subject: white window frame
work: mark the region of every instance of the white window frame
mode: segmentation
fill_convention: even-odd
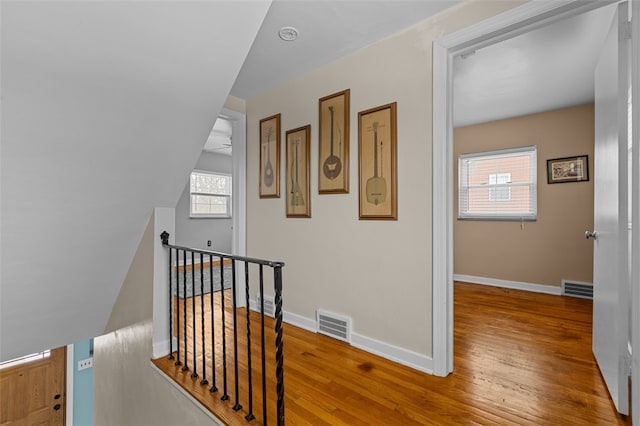
[[[223,218],[227,219],[232,217],[232,174],[202,170],[193,170],[190,175],[189,186],[189,204],[190,218],[197,219],[216,219]],[[204,193],[191,191],[191,180],[194,174],[210,175],[215,176],[222,176],[229,179],[229,194]],[[192,198],[194,195],[201,196],[207,196],[226,199],[226,212],[222,214],[218,213],[198,213],[193,211],[193,205]]]
[[[489,195],[489,200],[494,202],[505,201],[511,201],[511,188],[507,186],[507,187],[502,186],[498,187],[490,188]],[[495,173],[489,175],[489,185],[502,185],[511,183],[511,171],[506,173]]]
[[[467,220],[502,220],[533,221],[537,220],[537,147],[532,145],[524,147],[460,155],[458,161],[458,219]],[[511,177],[512,171],[506,170],[493,174],[497,178],[494,184],[490,183],[489,200],[497,202],[511,200],[511,188],[529,186],[529,211],[517,212],[504,212],[496,211],[489,213],[468,212],[468,191],[476,186],[466,185],[466,172],[464,164],[470,161],[504,158],[514,156],[522,156],[523,154],[529,156],[530,181],[525,183],[513,183]],[[506,187],[509,191],[509,198],[503,200],[496,198],[492,190],[502,189]],[[499,182],[504,179],[503,175],[509,175],[508,182]]]

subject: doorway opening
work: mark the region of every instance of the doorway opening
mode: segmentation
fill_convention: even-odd
[[[471,55],[477,50],[555,22],[593,10],[608,4],[598,3],[569,2],[561,4],[527,4],[477,25],[438,40],[434,44],[434,80],[433,187],[434,191],[433,230],[434,252],[433,281],[433,300],[444,303],[434,303],[433,311],[434,319],[434,373],[445,376],[453,370],[453,261],[454,257],[453,236],[454,207],[453,193],[453,122],[454,116],[452,71],[455,57],[459,55]],[[636,273],[633,283],[637,284],[638,278]],[[637,292],[634,300],[637,306]],[[634,239],[636,248],[638,238]],[[637,208],[634,218],[638,217]]]

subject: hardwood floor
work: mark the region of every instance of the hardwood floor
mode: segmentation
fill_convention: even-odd
[[[446,378],[434,377],[354,348],[345,343],[285,324],[285,418],[288,425],[450,425],[455,424],[514,425],[630,425],[630,418],[617,415],[591,353],[591,301],[462,283],[455,283],[455,371]],[[198,385],[201,378],[195,379],[166,359],[154,360],[157,366],[172,376],[227,424],[246,425],[247,391],[245,384],[240,387],[241,413],[234,413],[233,358],[227,358],[231,401],[220,401],[221,392],[210,394],[208,386]],[[273,331],[266,334],[269,411],[275,405],[273,347]],[[258,376],[259,346],[258,315],[252,312],[252,343],[254,382]],[[250,424],[261,424],[260,379],[254,391],[254,411],[258,419]],[[239,374],[242,379],[247,375],[246,350],[239,355]],[[241,320],[240,347],[246,349],[246,325]],[[221,379],[222,361],[217,357],[217,381]],[[219,293],[214,308],[220,325]],[[216,335],[216,349],[220,346],[221,333]],[[226,322],[231,325],[232,315],[226,314]],[[197,316],[201,300],[196,297]],[[205,313],[210,299],[205,295]],[[267,319],[267,328],[272,329],[272,320]],[[271,412],[268,423],[275,423]],[[247,314],[241,309],[239,319]]]

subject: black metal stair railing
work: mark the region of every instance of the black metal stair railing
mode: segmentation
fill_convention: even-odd
[[[248,423],[258,418],[254,410],[254,377],[252,357],[252,321],[249,307],[250,283],[250,268],[258,267],[260,354],[259,370],[254,373],[260,373],[262,410],[259,414],[263,426],[268,424],[268,384],[266,335],[264,297],[264,269],[269,268],[273,269],[274,301],[275,371],[269,372],[269,376],[275,375],[276,425],[284,425],[284,364],[282,318],[282,270],[284,263],[168,244],[169,234],[165,231],[160,235],[163,246],[169,250],[169,359],[175,359],[175,365],[185,372],[192,370],[191,379],[201,378],[200,385],[211,385],[208,390],[213,394],[219,392],[218,385],[222,385],[221,401],[230,401],[229,385],[233,386],[233,411],[241,412],[246,401],[245,419]],[[236,267],[244,272],[244,295],[246,299],[246,315],[238,321],[237,278]],[[241,321],[246,321],[246,342],[239,344]],[[231,290],[231,311],[226,313],[227,308],[224,293],[226,289]],[[219,306],[214,305],[214,294],[218,284],[220,289]],[[214,262],[219,262],[219,283],[214,278]],[[209,314],[205,313],[205,294],[210,294]],[[189,302],[190,298],[191,318],[191,334],[188,333],[188,319]],[[246,361],[245,369],[240,374],[239,361],[240,357]],[[242,385],[247,391],[246,400],[241,400],[240,389]],[[196,290],[200,291],[199,314],[196,305]],[[233,358],[233,371],[228,373],[228,360]],[[225,266],[230,262],[230,276],[225,275]],[[210,350],[205,349],[206,337],[210,337]],[[222,379],[215,372],[220,364],[222,371]],[[201,369],[198,373],[198,358],[201,358]],[[209,315],[209,330],[204,326]],[[232,316],[231,321],[226,321],[229,312]],[[178,343],[174,350],[174,335]],[[200,343],[197,337],[198,327],[200,332]],[[193,359],[188,359],[189,348]],[[211,366],[207,376],[207,363]],[[227,338],[233,338],[229,346]]]

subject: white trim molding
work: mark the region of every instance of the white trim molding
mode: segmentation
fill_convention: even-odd
[[[221,114],[232,123],[233,142],[232,157],[232,239],[232,246],[231,250],[234,255],[246,256],[246,189],[247,185],[246,180],[246,115],[243,113],[223,108]],[[237,286],[236,295],[237,305],[241,307],[246,306],[246,296],[241,286]],[[241,267],[237,272],[237,278],[238,282],[244,282],[245,278],[244,271]]]
[[[475,284],[505,288],[554,295],[561,295],[562,288],[560,287],[540,284],[514,281],[489,278],[465,275],[457,274],[453,274],[453,280]]]
[[[632,424],[640,425],[640,201],[638,196],[632,196],[632,226],[631,230],[632,260],[631,282],[632,292],[631,332],[632,354],[632,390]],[[632,34],[631,47],[632,55],[631,59],[632,67],[631,77],[633,106],[632,111],[632,179],[631,188],[632,194],[640,194],[640,53],[640,2],[634,1],[632,5]]]
[[[352,346],[395,362],[429,374],[433,374],[433,359],[425,355],[381,341],[356,333],[351,333]]]
[[[352,346],[370,353],[429,374],[433,374],[433,359],[423,354],[422,354],[384,342],[375,339],[352,331],[351,336],[351,344]],[[316,323],[314,319],[309,318],[296,314],[284,311],[283,316],[283,321],[287,323],[313,333],[316,333]]]
[[[432,239],[433,267],[432,283],[433,287],[433,343],[433,366],[434,374],[446,377],[453,369],[453,234],[452,230],[454,214],[452,201],[453,195],[453,98],[452,94],[453,74],[452,62],[454,56],[470,52],[563,19],[616,2],[608,0],[560,0],[556,1],[531,1],[491,18],[433,41],[433,154],[432,159],[433,181],[433,210]]]
[[[65,415],[65,422],[66,426],[73,426],[73,417],[74,395],[74,373],[75,369],[74,364],[75,364],[74,355],[74,344],[68,344],[66,347],[66,381],[65,392],[66,396]]]
[[[310,332],[315,333],[317,332],[316,327],[316,323],[313,319],[309,318],[290,312],[284,311],[283,314],[283,320],[284,322],[295,326],[303,329]]]

